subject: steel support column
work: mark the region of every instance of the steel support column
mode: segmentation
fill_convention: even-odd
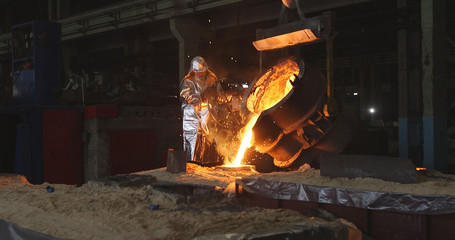
[[[409,28],[398,29],[397,36],[397,52],[398,74],[398,78],[399,100],[398,104],[399,142],[399,156],[402,158],[411,158],[416,164],[420,165],[422,160],[421,154],[422,130],[421,132],[422,125],[420,117],[421,113],[420,100],[420,67],[421,63],[420,58],[420,51],[421,47],[420,40],[420,33],[417,29]],[[419,17],[414,14],[410,13],[400,18],[398,24],[409,23]],[[406,0],[400,0],[396,3],[398,8],[413,7],[414,2],[409,2]]]
[[[107,122],[103,119],[93,118],[91,119],[86,119],[84,123],[84,131],[83,135],[85,144],[84,145],[84,182],[92,180],[101,179],[110,176],[111,169],[110,156],[109,141],[109,137],[105,130],[101,127]]]
[[[69,72],[71,64],[71,57],[73,53],[72,49],[72,45],[68,44],[62,44],[62,64],[63,74],[62,78],[66,81],[65,77],[68,72]]]
[[[408,110],[408,87],[407,64],[407,29],[399,29],[397,33],[397,52],[398,74],[398,88],[399,94],[398,111],[399,117],[398,121],[399,125],[399,156],[402,158],[408,158],[409,152],[408,131],[409,133]],[[397,5],[398,8],[406,7],[406,0],[398,0]]]
[[[446,40],[446,4],[444,0],[421,0],[421,17],[422,39],[422,83],[423,117],[423,134],[424,156],[423,163],[424,167],[431,169],[445,170],[447,166],[448,151],[447,134],[447,115],[446,111],[447,101],[447,91],[446,58],[445,54]]]
[[[54,5],[53,0],[48,0],[48,19],[46,20],[50,21],[54,19]]]
[[[174,36],[178,40],[179,46],[179,79],[183,79],[186,74],[188,70],[191,59],[199,54],[199,30],[195,28],[197,28],[198,24],[194,19],[184,18],[174,18],[170,20],[170,29]]]

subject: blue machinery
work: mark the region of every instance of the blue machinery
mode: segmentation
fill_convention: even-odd
[[[54,93],[56,89],[60,87],[60,64],[61,50],[60,41],[60,25],[56,23],[35,21],[17,25],[12,27],[12,62],[13,84],[13,98],[16,104],[37,106],[40,105],[50,105],[54,104]]]
[[[42,183],[43,179],[43,129],[42,118],[44,107],[55,104],[54,99],[55,92],[60,86],[60,68],[61,47],[60,40],[61,32],[59,23],[33,21],[22,24],[13,26],[11,31],[12,45],[12,68],[13,94],[14,106],[6,106],[0,107],[0,113],[11,115],[19,116],[20,121],[17,127],[14,167],[14,172],[20,174],[25,175],[30,182],[35,183]]]

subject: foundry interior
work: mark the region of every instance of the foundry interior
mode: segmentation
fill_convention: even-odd
[[[452,239],[451,228],[455,222],[455,30],[455,0],[437,0],[115,0],[71,1],[67,0],[0,0],[0,206],[0,236],[16,240],[41,239],[438,239]]]

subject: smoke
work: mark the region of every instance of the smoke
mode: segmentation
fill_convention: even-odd
[[[216,119],[213,115],[208,123],[209,125],[211,141],[214,141],[216,144],[216,149],[219,155],[223,156],[224,162],[226,164],[232,163],[235,159],[245,132],[244,131],[245,124],[250,121],[251,115],[246,116],[242,115],[242,116],[237,115],[235,120],[233,114],[235,113],[228,112],[225,110],[222,115],[223,117],[218,116]]]
[[[249,120],[249,116],[244,116],[245,113],[237,112],[231,108],[227,107],[226,104],[212,103],[211,118],[208,122],[212,141],[216,142],[216,150],[224,159],[225,163],[234,162],[244,134],[240,131]],[[240,53],[234,55],[235,51],[231,51],[224,46],[221,52],[210,52],[205,56],[210,69],[219,78],[226,82],[242,84],[254,82],[259,73],[258,58],[257,54]],[[243,97],[243,92],[240,90],[237,96]],[[229,89],[224,89],[224,92],[229,92]]]
[[[221,129],[215,134],[216,148],[219,154],[223,156],[225,164],[230,163],[234,161],[238,150],[240,145],[240,141],[242,141],[238,138],[240,130],[236,129],[231,130],[225,129]]]

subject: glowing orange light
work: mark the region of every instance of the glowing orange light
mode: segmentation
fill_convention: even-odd
[[[428,169],[421,167],[417,167],[416,170],[419,171],[424,171]]]
[[[255,48],[259,51],[269,50],[292,46],[303,43],[311,42],[321,40],[315,36],[313,32],[309,29],[304,29],[297,31],[293,32],[275,36],[260,40],[254,41],[253,44]]]
[[[238,167],[243,165],[241,163],[244,156],[246,149],[248,149],[254,141],[253,136],[253,132],[252,130],[260,114],[264,111],[274,106],[282,100],[293,88],[293,83],[296,79],[296,76],[299,72],[299,67],[296,61],[292,59],[286,59],[267,71],[261,78],[257,80],[250,93],[246,101],[246,108],[255,115],[249,121],[241,131],[241,137],[242,141],[234,161],[229,164],[226,164],[227,167]]]
[[[255,116],[250,119],[250,120],[245,126],[242,130],[244,134],[241,145],[236,156],[236,158],[232,164],[226,166],[236,167],[241,166],[241,162],[245,153],[246,149],[250,147],[253,134],[252,130],[259,116]]]
[[[287,59],[282,61],[270,69],[259,78],[253,87],[246,101],[246,106],[249,111],[258,114],[272,107],[278,103],[292,90],[293,86],[291,82],[295,80],[295,75],[299,73],[299,66],[293,59]]]
[[[241,161],[247,148],[249,148],[251,144],[252,132],[253,131],[249,131],[245,136],[242,141],[241,146],[236,156],[236,158],[233,164],[231,165],[234,167],[239,166],[241,165]]]

